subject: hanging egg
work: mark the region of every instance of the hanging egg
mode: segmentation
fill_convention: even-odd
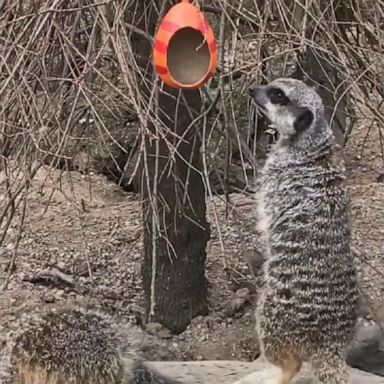
[[[164,17],[159,26],[154,40],[153,49],[153,61],[155,69],[162,81],[167,85],[173,88],[184,89],[193,89],[198,88],[205,84],[214,73],[217,66],[217,47],[213,31],[203,13],[195,6],[190,3],[189,0],[182,0],[181,2],[173,6]]]

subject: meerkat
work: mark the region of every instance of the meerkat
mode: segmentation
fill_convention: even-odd
[[[148,367],[130,347],[129,340],[122,341],[119,328],[108,315],[80,308],[50,308],[39,313],[35,312],[24,314],[20,319],[16,321],[6,338],[6,345],[0,357],[0,384],[177,384],[178,382],[164,377]]]
[[[281,368],[279,375],[269,382],[279,384],[288,384],[299,371],[304,360],[309,359],[313,373],[319,384],[346,384],[349,378],[345,358],[347,346],[351,339],[356,325],[359,295],[353,255],[350,250],[350,225],[345,170],[340,148],[336,143],[331,129],[325,118],[322,100],[315,90],[298,80],[281,78],[263,86],[253,85],[249,93],[259,109],[269,120],[278,133],[278,139],[271,149],[262,170],[257,200],[258,227],[265,242],[264,282],[256,306],[256,329],[263,354],[267,361]]]

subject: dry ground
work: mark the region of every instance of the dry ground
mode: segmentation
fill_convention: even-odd
[[[56,189],[59,172],[45,170],[39,173],[33,183],[33,188],[28,205],[27,220],[16,261],[16,268],[10,278],[7,290],[0,295],[0,325],[4,327],[21,311],[35,303],[60,303],[70,298],[84,305],[99,306],[140,325],[142,298],[140,267],[142,245],[140,204],[137,196],[123,191],[100,176],[84,176],[75,172],[61,175],[61,186]],[[252,336],[253,324],[252,304],[255,294],[253,280],[247,261],[258,248],[252,198],[237,194],[231,196],[232,207],[226,220],[225,205],[219,198],[214,201],[219,220],[220,235],[213,219],[213,204],[210,205],[210,220],[214,231],[208,247],[207,274],[209,282],[210,314],[206,317],[197,318],[183,334],[172,337],[152,325],[150,332],[143,332],[140,347],[149,359],[175,359],[179,360],[218,359],[254,360],[258,352]],[[366,150],[361,154],[361,145],[367,130],[361,125],[355,131],[346,148],[345,156],[349,172],[354,229],[353,242],[358,256],[362,287],[368,301],[363,305],[362,317],[370,322],[373,318],[370,308],[374,307],[376,316],[384,317],[383,247],[384,243],[384,184],[376,180],[383,169],[378,131],[373,129],[366,142]],[[0,282],[5,282],[7,268],[18,233],[16,223],[10,233],[5,247],[0,250]],[[242,307],[231,311],[235,292],[250,300]],[[57,281],[49,282],[44,274],[47,270],[56,272]],[[221,250],[221,241],[225,250],[224,256]],[[235,302],[242,304],[241,298]]]

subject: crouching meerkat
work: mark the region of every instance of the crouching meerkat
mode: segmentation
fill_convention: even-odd
[[[344,164],[341,155],[341,149],[336,143],[331,129],[325,118],[322,100],[315,90],[298,80],[282,78],[263,86],[255,85],[250,88],[250,94],[259,109],[269,120],[278,133],[278,140],[272,147],[262,171],[257,202],[259,227],[266,244],[266,260],[264,266],[264,282],[256,307],[256,329],[260,341],[262,354],[268,361],[281,368],[281,374],[270,382],[278,384],[288,384],[299,371],[304,359],[308,359],[318,384],[344,384],[348,382],[347,366],[345,360],[346,348],[352,338],[357,319],[357,311],[359,298],[354,260],[350,250],[350,228]]]
[[[162,376],[153,370],[148,368],[144,363],[129,346],[130,340],[121,340],[120,329],[111,319],[108,315],[79,308],[65,308],[60,309],[52,308],[43,311],[24,314],[21,318],[16,321],[6,338],[6,345],[0,356],[0,384],[177,384],[177,382]]]

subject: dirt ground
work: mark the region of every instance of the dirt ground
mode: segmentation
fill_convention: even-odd
[[[140,268],[142,246],[140,202],[137,195],[124,192],[103,177],[94,175],[86,176],[73,172],[62,174],[44,169],[35,178],[27,209],[26,225],[18,250],[15,269],[9,279],[8,288],[0,294],[0,326],[6,328],[18,313],[35,304],[50,303],[58,304],[70,299],[85,305],[100,307],[126,319],[139,328],[142,311],[142,294]],[[212,238],[208,244],[207,274],[209,285],[210,312],[208,316],[195,319],[185,332],[177,336],[172,336],[152,324],[142,335],[140,347],[147,358],[166,360],[237,360],[252,361],[257,355],[257,347],[253,337],[254,320],[252,306],[256,295],[254,280],[248,264],[249,259],[257,260],[258,241],[255,231],[254,202],[252,197],[233,193],[227,220],[224,202],[217,197],[209,206],[209,215],[212,228]],[[366,142],[366,150],[360,151],[366,132],[364,126],[358,126],[344,150],[349,174],[353,221],[353,244],[357,256],[364,299],[361,315],[362,320],[369,322],[384,317],[383,247],[384,243],[384,182],[379,182],[378,177],[384,170],[378,131],[373,129]],[[4,283],[18,233],[16,221],[0,253],[0,284]],[[217,211],[218,227],[214,219],[213,210]],[[60,188],[55,188],[61,175]]]

